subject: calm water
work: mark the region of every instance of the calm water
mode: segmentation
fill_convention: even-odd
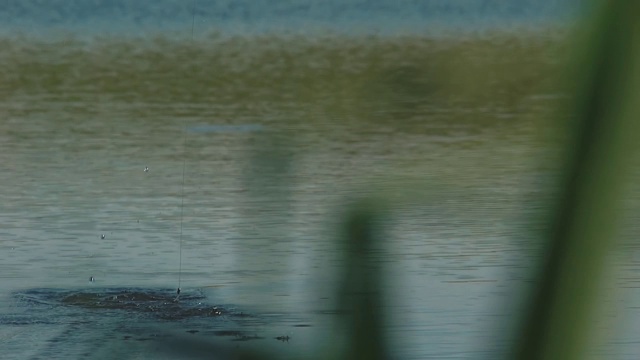
[[[547,34],[436,40],[420,37],[223,37],[213,34],[195,42],[163,37],[41,40],[12,37],[1,38],[0,71],[0,350],[6,359],[75,358],[161,358],[157,344],[176,337],[216,341],[225,346],[268,349],[283,358],[299,358],[323,348],[332,339],[328,334],[337,326],[335,280],[343,268],[337,248],[343,207],[356,196],[409,192],[397,179],[416,178],[431,197],[421,205],[395,207],[380,263],[386,268],[388,330],[397,359],[452,359],[492,357],[508,348],[519,286],[527,283],[539,249],[528,231],[542,226],[529,218],[539,214],[554,165],[554,147],[542,139],[541,129],[565,96],[554,82],[562,37]],[[114,288],[173,294],[179,281],[184,293],[227,311],[216,317],[157,318],[140,311],[67,306],[54,299],[62,292],[106,294]],[[640,347],[636,338],[618,333],[596,352],[631,359]],[[638,279],[631,250],[623,256],[623,274],[617,278],[636,299]],[[603,328],[638,330],[638,313],[632,302],[617,302],[628,320],[621,325],[617,318]],[[290,336],[288,343],[275,340],[277,336]]]

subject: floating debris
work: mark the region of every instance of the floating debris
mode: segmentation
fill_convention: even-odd
[[[105,233],[104,235],[103,233],[100,237],[102,237],[100,238],[104,240],[106,237]]]
[[[94,282],[95,280],[94,276],[91,276],[89,280],[90,282]]]
[[[288,342],[290,338],[288,335],[286,336],[279,336],[274,339],[284,342]]]
[[[144,171],[144,172],[148,172],[149,170],[149,168],[145,166]]]

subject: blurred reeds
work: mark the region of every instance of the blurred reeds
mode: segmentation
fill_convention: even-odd
[[[550,31],[530,34],[498,33],[482,34],[465,38],[434,38],[415,36],[382,37],[340,36],[303,37],[299,36],[229,37],[213,34],[205,39],[194,42],[159,36],[152,38],[98,38],[91,40],[80,40],[72,37],[44,42],[27,37],[0,38],[0,96],[7,97],[30,94],[41,94],[67,101],[94,96],[111,101],[155,103],[232,104],[241,111],[255,112],[270,102],[300,104],[338,114],[346,113],[369,120],[388,120],[388,115],[402,116],[407,107],[445,107],[449,105],[490,109],[501,107],[515,108],[535,93],[558,93],[554,76],[560,69],[558,58],[565,44],[562,36]],[[377,110],[385,110],[387,114],[369,119]],[[382,103],[378,109],[370,107],[372,103]],[[361,108],[368,112],[356,115]]]
[[[640,24],[637,20],[640,3],[624,1],[602,1],[589,25],[581,32],[567,79],[572,83],[573,102],[565,109],[560,109],[560,113],[567,111],[569,120],[563,130],[567,134],[558,187],[560,191],[548,213],[550,227],[541,236],[548,247],[540,265],[540,271],[520,335],[513,354],[516,359],[580,359],[588,357],[593,349],[597,319],[597,300],[602,298],[603,284],[618,234],[622,205],[630,180],[631,169],[638,151],[640,106],[636,99],[640,89],[640,49],[638,41],[640,34]]]

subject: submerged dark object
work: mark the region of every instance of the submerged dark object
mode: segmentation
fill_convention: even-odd
[[[34,304],[56,305],[97,310],[118,310],[149,314],[165,320],[177,320],[195,317],[216,317],[228,313],[224,308],[207,304],[203,301],[207,298],[199,291],[181,292],[179,303],[176,299],[173,291],[165,289],[108,288],[107,288],[105,289],[84,289],[71,291],[52,289],[34,289],[15,294],[19,299]]]
[[[288,342],[290,338],[287,334],[286,336],[279,336],[274,339],[284,342]]]

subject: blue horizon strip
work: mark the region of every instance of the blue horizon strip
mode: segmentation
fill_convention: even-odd
[[[259,124],[245,124],[243,125],[199,125],[195,126],[187,127],[186,131],[192,133],[245,133],[260,132],[264,130],[263,126]]]

